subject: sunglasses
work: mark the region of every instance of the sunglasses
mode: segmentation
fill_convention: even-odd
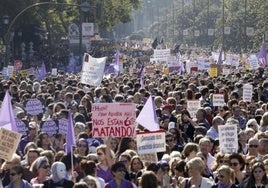
[[[13,176],[17,175],[17,173],[11,173],[8,175]]]
[[[258,148],[258,145],[249,145],[249,148],[254,148],[252,147],[257,148]]]
[[[80,144],[79,146],[78,144],[78,147],[82,147],[86,148],[87,146],[88,145],[84,145]]]
[[[117,172],[126,172],[126,170],[124,169],[118,169]]]
[[[49,165],[45,165],[40,168],[47,169],[51,167]]]
[[[232,166],[236,167],[239,163],[237,163],[233,162],[235,163],[230,163],[230,166]]]
[[[229,161],[225,160],[219,160],[219,163],[229,163]]]
[[[221,175],[217,175],[217,177],[221,179],[225,177],[226,176]]]

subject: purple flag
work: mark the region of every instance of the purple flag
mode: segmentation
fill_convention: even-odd
[[[222,55],[222,50],[221,48],[219,55],[217,63],[218,65],[222,65],[223,64]]]
[[[42,80],[46,75],[47,74],[46,69],[44,62],[43,62],[39,71],[38,78],[40,80]]]
[[[120,69],[119,63],[120,63],[119,59],[120,55],[119,51],[117,50],[114,56],[114,69],[119,72],[118,74],[120,74]]]
[[[151,95],[147,100],[144,106],[139,114],[139,115],[136,120],[136,122],[143,126],[145,128],[149,130],[150,131],[155,131],[160,129],[159,126],[160,128],[156,114],[155,106],[154,101]]]
[[[266,67],[268,64],[268,62],[266,50],[265,40],[263,39],[262,45],[260,49],[260,51],[258,55],[258,58],[260,62],[260,66],[262,67]]]
[[[8,91],[6,91],[4,99],[2,103],[2,105],[0,111],[0,127],[2,127],[12,131],[17,132],[17,128],[13,112],[13,110],[11,102],[11,97]]]
[[[68,117],[68,125],[67,130],[66,141],[65,150],[66,154],[70,153],[72,150],[72,148],[75,144],[75,142],[74,129],[72,115],[70,111],[69,110]]]

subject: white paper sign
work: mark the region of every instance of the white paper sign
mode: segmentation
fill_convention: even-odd
[[[10,130],[8,130],[4,128],[0,128],[0,158],[3,159],[7,160],[7,161],[11,160],[12,157],[16,150],[20,140],[21,136],[21,134]]]
[[[200,101],[198,100],[188,100],[187,103],[187,109],[190,114],[192,118],[195,118],[197,110],[200,108]]]
[[[167,61],[167,58],[170,57],[170,49],[161,49],[159,50],[154,50],[154,52],[153,57],[160,61]]]
[[[84,58],[83,66],[81,74],[81,83],[90,85],[95,86],[99,86],[101,83],[103,76],[105,64],[107,57],[97,58],[95,58],[85,53]]]
[[[222,94],[213,94],[213,106],[224,106],[225,102],[224,99],[224,95]]]
[[[236,153],[238,150],[238,144],[237,129],[237,125],[220,125],[218,126],[219,134],[219,140],[220,152],[223,153]]]
[[[253,86],[250,84],[244,84],[243,87],[243,101],[247,102],[251,102],[252,98],[253,90]]]
[[[165,132],[163,131],[159,132],[159,131],[155,132],[145,133],[140,133],[136,135],[137,145],[137,150],[139,154],[151,153],[160,152],[164,152],[166,151],[165,136]]]

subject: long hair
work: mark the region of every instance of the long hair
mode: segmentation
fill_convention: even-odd
[[[263,185],[267,185],[268,183],[268,179],[265,172],[265,168],[263,162],[257,162],[252,165],[252,166],[250,175],[247,183],[245,187],[245,188],[249,188],[254,187],[256,182],[255,179],[254,174],[254,170],[259,167],[260,168],[263,170],[264,174],[262,178],[261,182]]]

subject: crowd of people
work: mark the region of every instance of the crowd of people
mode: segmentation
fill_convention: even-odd
[[[2,186],[11,188],[24,187],[30,187],[101,188],[160,188],[188,188],[192,187],[209,188],[233,188],[237,187],[248,188],[263,188],[268,187],[268,85],[266,69],[260,68],[250,71],[245,71],[242,67],[240,72],[232,75],[220,75],[214,78],[208,76],[207,72],[188,73],[180,74],[175,72],[167,74],[157,71],[152,74],[143,74],[144,88],[143,88],[137,75],[122,74],[103,79],[101,85],[97,87],[81,84],[79,75],[60,72],[55,76],[48,73],[44,79],[38,80],[32,75],[26,78],[12,77],[8,79],[0,78],[0,99],[2,102],[6,91],[10,92],[13,110],[16,120],[27,120],[27,134],[22,137],[16,152],[10,161],[0,160],[0,174]],[[135,137],[129,138],[92,138],[92,103],[135,103],[137,116],[150,96],[153,97],[160,128],[165,131],[166,151],[157,153],[157,161],[148,162],[143,161],[138,152]],[[72,111],[76,144],[72,153],[65,153],[66,135],[60,134],[51,135],[40,130],[41,121],[54,120],[61,118],[68,118],[69,109]],[[218,127],[226,124],[235,124],[237,128],[239,149],[236,153],[219,153],[219,136]],[[45,112],[35,116],[27,114],[23,105],[29,98],[37,98],[44,101]],[[242,101],[242,86],[245,82],[253,85],[253,93],[251,102]],[[192,117],[187,109],[187,100],[200,100],[201,107],[197,111],[195,117]],[[213,94],[224,94],[224,106],[213,106]],[[137,125],[136,132],[147,131],[141,126]]]

